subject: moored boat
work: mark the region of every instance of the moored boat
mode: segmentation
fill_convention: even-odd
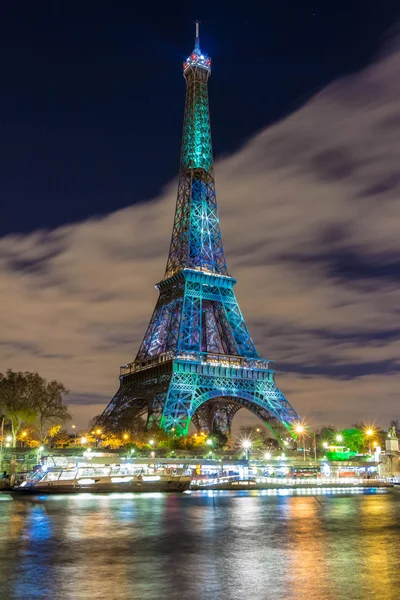
[[[72,463],[62,466],[55,466],[41,465],[22,482],[11,490],[17,495],[38,494],[92,493],[121,492],[183,492],[189,488],[191,481],[191,476],[183,473],[182,469],[168,469],[155,466],[151,469],[138,468],[135,464],[113,458],[114,463],[108,464],[109,460],[102,458],[97,458],[97,464],[93,464],[94,460],[90,457],[91,463],[88,457],[85,462]]]

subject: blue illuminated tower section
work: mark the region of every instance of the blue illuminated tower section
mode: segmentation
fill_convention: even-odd
[[[186,434],[191,420],[198,430],[209,431],[216,429],[229,432],[234,415],[243,406],[261,418],[278,438],[288,433],[293,434],[293,424],[300,420],[297,414],[277,387],[268,360],[260,358],[247,328],[234,293],[235,279],[229,275],[223,248],[215,189],[208,94],[208,80],[211,73],[211,59],[200,50],[198,22],[196,24],[196,38],[194,50],[183,64],[183,71],[186,82],[186,95],[177,199],[171,242],[164,278],[157,285],[159,298],[135,360],[121,368],[119,390],[99,420],[99,425],[117,428],[128,412],[135,416],[147,414],[146,428],[161,427],[168,431],[173,430],[179,435]]]

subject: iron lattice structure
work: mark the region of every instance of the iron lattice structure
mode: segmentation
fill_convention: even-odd
[[[274,375],[267,360],[260,358],[247,328],[234,293],[235,279],[228,274],[221,235],[215,189],[208,96],[208,81],[211,71],[211,60],[200,51],[198,29],[196,23],[196,44],[192,53],[184,63],[184,75],[187,85],[177,201],[170,248],[164,279],[157,284],[159,298],[135,360],[121,368],[119,390],[96,424],[106,428],[114,426],[128,409],[131,416],[148,414],[146,427],[158,426],[181,435],[187,433],[191,421],[200,430],[209,432],[216,428],[228,433],[235,413],[243,406],[261,418],[278,438],[293,431],[292,424],[300,418],[274,383]]]

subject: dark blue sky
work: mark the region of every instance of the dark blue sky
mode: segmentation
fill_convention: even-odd
[[[196,17],[201,19],[201,46],[213,58],[213,75],[210,87],[214,149],[216,157],[232,151],[258,130],[288,114],[336,76],[358,70],[371,59],[400,14],[399,2],[361,0],[344,2],[284,0],[261,5],[206,2],[199,4],[173,2],[159,4],[154,2],[135,10],[133,2],[83,0],[79,2],[25,2],[1,3],[0,38],[2,62],[0,105],[1,109],[0,133],[1,141],[0,169],[2,201],[0,234],[52,227],[96,214],[103,214],[153,197],[177,173],[184,98],[184,83],[180,62],[192,50],[194,33],[193,22]]]

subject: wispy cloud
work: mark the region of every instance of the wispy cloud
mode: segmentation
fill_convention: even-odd
[[[298,411],[317,422],[351,423],[359,419],[377,418],[384,423],[396,415],[399,382],[400,230],[399,176],[400,150],[400,52],[396,49],[362,72],[333,83],[292,116],[259,134],[236,154],[216,164],[217,187],[224,240],[230,272],[238,278],[237,293],[243,311],[261,353],[277,362],[278,383]],[[119,365],[133,360],[158,296],[153,286],[163,275],[172,224],[176,184],[170,184],[161,198],[99,218],[49,231],[38,231],[28,235],[11,235],[0,240],[1,368],[39,370],[43,375],[60,379],[70,388],[74,414],[81,422],[96,413],[117,388]]]

